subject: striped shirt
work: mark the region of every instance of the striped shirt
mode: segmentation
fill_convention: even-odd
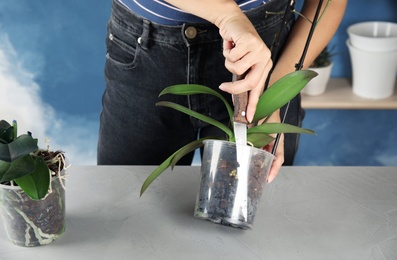
[[[163,0],[117,0],[138,15],[152,21],[153,22],[166,25],[178,25],[184,23],[201,23],[206,21],[198,17],[184,11],[168,3]],[[271,0],[235,0],[239,7],[244,11],[257,7]]]

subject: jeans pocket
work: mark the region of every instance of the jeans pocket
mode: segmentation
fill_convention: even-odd
[[[122,29],[113,29],[110,25],[108,28],[106,43],[107,52],[106,57],[108,62],[118,68],[127,70],[132,69],[136,67],[138,62],[138,55],[140,51],[139,39],[136,35],[124,33]]]

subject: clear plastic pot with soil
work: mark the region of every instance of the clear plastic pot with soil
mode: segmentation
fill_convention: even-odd
[[[62,235],[65,229],[65,192],[62,180],[57,176],[52,176],[51,187],[46,197],[40,200],[33,200],[22,191],[18,186],[0,185],[0,214],[3,220],[8,237],[15,245],[30,247],[48,244]]]
[[[236,144],[231,142],[212,140],[204,141],[205,146],[202,161],[200,190],[197,198],[194,216],[198,218],[208,220],[212,222],[244,229],[251,229],[253,225],[256,212],[259,206],[262,193],[270,167],[273,161],[274,156],[266,151],[249,146],[239,146],[243,154],[240,159],[245,161],[244,165],[239,166],[237,159]]]

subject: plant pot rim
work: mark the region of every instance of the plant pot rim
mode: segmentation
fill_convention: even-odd
[[[18,186],[14,186],[2,184],[0,184],[0,189],[16,190],[23,190]]]
[[[0,184],[0,189],[17,190],[22,190],[18,185],[14,186],[2,184]],[[51,182],[55,180],[57,178],[59,178],[58,174],[57,174],[53,176],[51,176]],[[61,170],[61,176],[64,176],[66,174],[66,170],[65,168]]]
[[[227,143],[231,146],[236,146],[236,145],[250,148],[251,149],[255,150],[264,154],[267,156],[269,156],[273,157],[274,160],[275,156],[275,155],[265,150],[257,148],[253,146],[247,145],[236,144],[235,142],[232,142],[224,140],[212,139],[208,139],[203,141],[204,145],[205,144],[209,142],[220,142]]]

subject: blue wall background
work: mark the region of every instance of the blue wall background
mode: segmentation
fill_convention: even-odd
[[[295,165],[397,165],[397,110],[312,110],[306,110],[306,116],[302,126],[315,130],[319,136],[302,136],[297,156],[295,161]],[[334,50],[332,77],[344,77],[351,78],[351,66],[349,52],[345,43],[348,38],[347,29],[351,24],[366,21],[386,21],[397,22],[397,0],[381,0],[377,1],[363,0],[349,0],[346,13],[338,30],[329,44],[330,48]]]
[[[23,67],[30,75],[19,79],[20,82],[31,80],[38,84],[40,90],[39,95],[43,103],[53,108],[63,127],[58,128],[57,134],[48,129],[47,134],[61,135],[63,146],[73,144],[80,147],[77,154],[69,154],[74,164],[88,164],[95,163],[95,154],[99,115],[101,107],[101,96],[104,89],[103,67],[105,60],[105,44],[106,24],[110,13],[111,1],[81,0],[58,1],[46,0],[37,1],[23,0],[1,0],[0,5],[0,51],[7,52],[15,58],[9,60],[14,68]],[[397,111],[393,110],[307,110],[304,126],[317,131],[318,137],[302,136],[300,146],[296,160],[296,165],[397,165]],[[350,0],[342,23],[330,44],[335,52],[332,77],[351,77],[351,68],[348,51],[345,42],[347,38],[346,28],[351,24],[363,21],[376,20],[397,22],[397,1],[393,0]],[[0,117],[5,117],[1,113],[5,113],[0,103]],[[0,88],[7,88],[0,80]],[[15,105],[14,109],[19,110],[19,106]],[[297,0],[298,6],[302,2]]]

